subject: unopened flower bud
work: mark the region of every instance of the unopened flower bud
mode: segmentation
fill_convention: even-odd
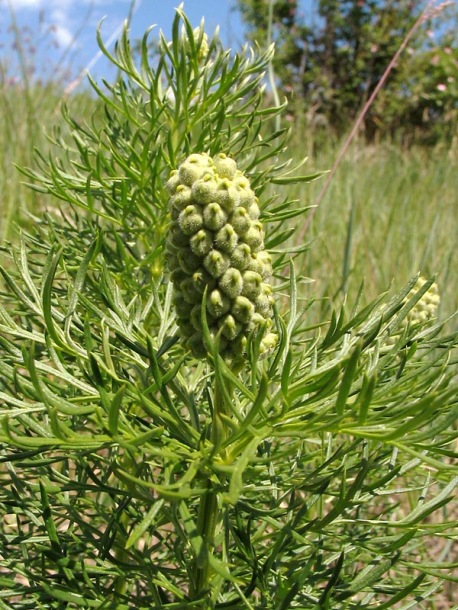
[[[176,189],[175,193],[170,200],[169,207],[172,207],[179,212],[185,208],[192,203],[192,196],[191,189],[183,184],[179,184]]]
[[[241,293],[243,297],[244,296],[252,300],[254,300],[260,295],[261,291],[262,278],[260,274],[253,271],[246,270],[243,274],[243,285]]]
[[[179,173],[178,170],[173,170],[170,175],[169,179],[166,183],[165,187],[169,194],[172,195],[174,194],[177,187],[180,183]]]
[[[235,209],[230,218],[230,223],[236,232],[239,236],[243,236],[247,232],[251,226],[251,220],[246,209],[242,207],[239,207]]]
[[[221,178],[227,178],[232,181],[236,173],[237,167],[236,162],[232,159],[228,157],[223,153],[219,153],[214,160],[214,163],[217,170],[218,174]]]
[[[182,342],[197,358],[206,354],[202,326],[202,301],[206,293],[205,311],[211,340],[216,340],[221,355],[229,359],[242,357],[250,332],[262,333],[260,354],[268,353],[276,343],[276,335],[272,331],[272,290],[267,283],[272,271],[270,255],[264,251],[263,225],[259,221],[259,207],[248,180],[237,168],[235,161],[222,153],[213,159],[209,155],[196,153],[189,156],[178,169],[172,172],[165,188],[170,194],[169,208],[172,220],[166,244],[167,260],[174,286],[173,302],[177,313],[177,322]]]
[[[244,283],[241,272],[234,268],[230,267],[222,276],[219,280],[219,285],[221,289],[229,298],[234,299],[241,294]]]
[[[231,306],[231,302],[230,298],[226,296],[222,291],[214,289],[207,297],[207,302],[206,304],[208,312],[215,318],[218,318],[228,312]]]
[[[271,315],[272,301],[272,297],[266,294],[267,293],[262,293],[256,298],[255,303],[256,312],[261,314],[262,316],[267,317]]]
[[[217,231],[223,227],[226,223],[228,217],[219,204],[215,202],[212,202],[205,206],[203,212],[203,222],[205,227],[213,231]]]
[[[440,298],[437,284],[434,282],[422,296],[412,309],[407,313],[406,321],[411,324],[418,324],[423,323],[437,316],[437,312],[440,301]],[[424,278],[420,276],[415,285],[406,297],[406,301],[416,294],[426,282]]]
[[[179,167],[179,176],[181,183],[189,187],[197,180],[202,178],[210,165],[210,159],[208,155],[202,154],[194,154],[189,156],[185,162]]]
[[[237,245],[238,241],[238,237],[236,232],[231,224],[225,224],[215,235],[214,241],[217,248],[222,252],[229,254],[233,252]]]
[[[189,277],[180,284],[180,291],[184,297],[186,301],[191,304],[199,304],[202,300],[202,296],[200,292],[196,289],[195,284],[192,277]]]
[[[191,251],[197,256],[201,258],[207,255],[210,251],[212,247],[212,235],[208,230],[202,229],[195,234],[191,237],[189,243]]]
[[[253,203],[251,203],[248,207],[248,213],[250,217],[252,220],[256,220],[259,218],[260,214],[260,209],[257,202],[256,198]]]
[[[205,268],[208,272],[213,278],[218,278],[224,274],[229,267],[229,259],[226,254],[215,249],[212,249],[205,257],[203,263]]]
[[[215,196],[217,188],[217,183],[214,176],[210,173],[206,173],[202,178],[193,183],[192,188],[192,194],[193,200],[202,205],[206,205],[210,203],[215,201]]]
[[[249,230],[245,234],[243,239],[246,244],[248,244],[252,252],[256,252],[262,249],[264,245],[263,242],[263,237],[262,226],[259,221],[254,221]]]
[[[219,323],[219,327],[222,333],[229,341],[233,341],[239,335],[243,328],[243,325],[238,321],[230,314],[229,314],[222,318]]]
[[[223,179],[218,182],[218,187],[215,193],[215,200],[225,211],[229,213],[233,211],[239,203],[240,199],[238,191],[231,183],[231,181],[226,178]]]
[[[260,356],[271,351],[274,349],[278,341],[278,335],[274,333],[270,332],[265,335],[261,341],[260,348]]]
[[[177,251],[177,256],[178,262],[182,270],[188,274],[192,274],[201,267],[201,258],[195,255],[192,251],[182,248]]]
[[[255,311],[255,307],[253,303],[247,298],[242,296],[238,296],[235,300],[233,305],[231,311],[233,315],[236,319],[244,324],[249,324],[252,318]]]
[[[246,244],[242,243],[234,249],[230,256],[230,262],[232,266],[242,271],[248,268],[250,264],[252,257],[251,251],[250,247]]]
[[[203,220],[202,215],[198,206],[193,205],[189,205],[179,214],[178,221],[179,226],[182,231],[185,235],[192,235],[201,229],[203,225]]]

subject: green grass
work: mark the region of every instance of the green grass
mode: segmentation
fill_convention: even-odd
[[[32,190],[25,185],[26,180],[16,167],[35,167],[34,149],[45,155],[51,149],[48,137],[52,137],[54,128],[62,122],[60,108],[62,97],[62,90],[57,85],[35,86],[30,91],[22,84],[9,84],[0,82],[0,102],[3,110],[0,114],[0,191],[1,195],[0,216],[0,243],[13,239],[17,226],[29,222],[28,215],[39,210],[43,211],[50,206],[56,206],[56,202]],[[80,94],[71,101],[73,110],[78,118],[84,113],[87,105],[95,103],[84,94]]]
[[[306,287],[307,295],[324,298],[323,309],[347,292],[349,303],[353,302],[363,280],[365,300],[372,299],[389,287],[400,288],[419,270],[425,278],[436,274],[441,294],[441,316],[446,317],[458,309],[458,298],[454,270],[458,263],[456,240],[458,221],[456,194],[457,180],[454,168],[455,151],[441,147],[430,149],[414,148],[407,151],[388,143],[369,146],[361,140],[353,145],[337,171],[308,228],[299,227],[297,237],[309,241],[310,247],[300,260],[298,272],[315,280]],[[0,237],[2,242],[12,237],[16,223],[27,223],[27,214],[58,204],[24,186],[24,178],[13,165],[34,166],[33,151],[36,147],[43,153],[50,147],[46,137],[62,120],[59,111],[60,91],[49,87],[34,90],[27,95],[17,86],[8,87],[4,83],[0,88],[0,96],[5,112],[0,115],[0,191],[3,197],[0,212]],[[338,153],[340,143],[330,140],[326,146],[313,146],[313,134],[308,133],[304,139],[291,142],[290,150],[297,159],[308,154],[307,171],[330,169]],[[314,205],[323,185],[322,179],[297,188],[293,194],[307,205]],[[81,117],[92,103],[87,96],[68,101],[72,111]]]
[[[458,263],[456,240],[458,225],[456,151],[438,147],[431,149],[416,148],[405,150],[390,144],[366,145],[362,141],[354,143],[338,169],[307,230],[299,227],[299,236],[304,235],[310,246],[301,263],[300,272],[316,281],[307,287],[308,294],[333,299],[347,293],[351,304],[364,280],[364,300],[372,299],[391,286],[397,290],[419,271],[425,278],[436,274],[441,294],[441,317],[449,316],[458,309],[458,299],[455,269]],[[336,143],[311,154],[308,163],[308,170],[331,168],[340,147]],[[303,187],[295,195],[307,205],[314,205],[324,183],[322,179]],[[297,157],[307,154],[303,144],[296,144],[293,149]]]
[[[27,214],[54,204],[23,185],[24,180],[14,166],[34,167],[34,148],[45,154],[50,149],[48,138],[53,132],[53,128],[62,122],[60,108],[66,85],[73,80],[71,62],[67,60],[71,45],[66,49],[60,48],[54,37],[53,28],[39,16],[31,28],[21,28],[16,19],[16,15],[11,4],[7,3],[4,10],[7,23],[4,29],[10,33],[3,38],[0,55],[0,244],[12,238],[16,224],[26,222]],[[74,114],[78,117],[85,112],[88,96],[83,93],[74,96],[72,102]],[[53,51],[46,62],[38,62],[38,50],[47,53],[51,47]]]

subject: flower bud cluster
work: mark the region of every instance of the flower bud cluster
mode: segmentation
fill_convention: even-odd
[[[199,62],[203,62],[207,56],[209,52],[208,35],[203,31],[202,37],[201,44],[199,49],[197,58]],[[193,29],[194,40],[197,44],[201,34],[201,27],[197,27]]]
[[[413,325],[427,322],[433,318],[437,317],[437,312],[440,301],[440,298],[437,284],[434,282],[428,289],[426,292],[408,313],[406,318],[406,322]],[[406,297],[406,301],[413,297],[421,288],[425,284],[427,280],[420,276],[414,286]]]
[[[264,248],[264,236],[258,203],[247,178],[237,169],[236,162],[222,153],[213,158],[203,153],[190,155],[177,170],[172,171],[166,187],[170,195],[169,206],[172,221],[167,241],[167,260],[174,288],[174,299],[180,335],[184,344],[198,357],[205,355],[201,318],[202,299],[206,289],[206,317],[212,336],[219,335],[220,352],[224,357],[233,358],[243,355],[248,336],[251,332],[263,329],[264,334],[260,346],[261,353],[266,353],[276,344],[277,335],[271,331],[273,298],[269,279],[272,273],[271,257]]]
[[[440,301],[440,298],[437,284],[433,283],[409,312],[402,321],[401,325],[401,329],[427,323],[437,317],[437,312]],[[405,298],[403,302],[405,304],[420,290],[427,280],[420,276],[414,286]],[[397,333],[388,337],[387,345],[392,345],[396,343],[400,335]]]

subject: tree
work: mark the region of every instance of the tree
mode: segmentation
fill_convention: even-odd
[[[241,13],[249,28],[249,38],[261,45],[265,44],[270,15],[272,37],[278,48],[274,67],[280,88],[293,101],[297,111],[309,110],[314,118],[319,118],[338,133],[343,132],[354,119],[379,82],[387,66],[421,12],[424,5],[405,0],[316,0],[318,20],[314,27],[308,24],[296,1],[269,2],[269,0],[239,0]],[[456,119],[456,99],[451,75],[456,66],[453,50],[456,46],[456,39],[444,25],[451,24],[455,11],[451,8],[442,22],[426,23],[410,44],[407,57],[392,73],[386,86],[366,117],[366,134],[371,137],[377,131],[386,132],[411,120],[422,129]],[[435,67],[432,79],[430,60],[440,58],[440,68]],[[421,94],[421,85],[427,81],[425,94]],[[448,56],[444,58],[442,48],[449,48]]]

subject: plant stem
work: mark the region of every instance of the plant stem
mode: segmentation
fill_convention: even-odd
[[[197,559],[195,565],[193,584],[193,596],[207,595],[208,602],[205,608],[211,609],[215,606],[211,598],[211,591],[210,587],[211,577],[210,558],[214,550],[216,530],[221,517],[221,510],[218,505],[218,492],[209,476],[206,485],[207,491],[201,498],[198,512],[197,525],[198,531],[202,539],[202,547],[200,555]],[[211,434],[211,439],[215,449],[215,454],[221,455],[220,447],[226,436],[227,430],[221,415],[227,412],[223,393],[218,381],[216,380],[213,410],[213,418]]]

